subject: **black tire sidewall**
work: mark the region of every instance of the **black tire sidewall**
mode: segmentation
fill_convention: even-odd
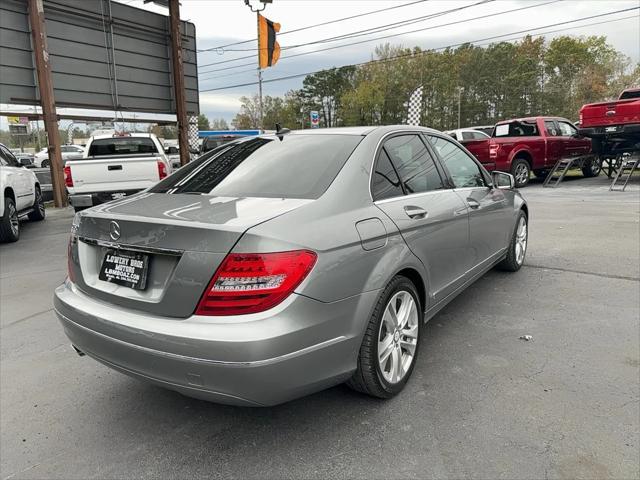
[[[42,194],[40,188],[36,188],[35,201],[33,206],[34,210],[29,215],[29,219],[33,221],[39,221],[44,220],[46,215],[44,207],[44,202]],[[41,213],[40,209],[41,204],[43,208]]]
[[[395,395],[401,391],[411,376],[419,354],[423,324],[423,307],[420,302],[415,286],[408,278],[401,276],[397,276],[392,281],[393,287],[386,290],[381,303],[382,309],[376,312],[375,325],[375,331],[379,332],[385,309],[392,296],[401,291],[405,291],[411,295],[418,308],[418,335],[414,357],[411,365],[401,381],[395,384],[388,383],[382,374],[378,361],[378,339],[376,333],[376,340],[372,346],[374,351],[372,356],[375,360],[374,366],[376,373],[376,377],[381,388],[391,396]]]
[[[18,221],[18,230],[16,234],[14,234],[11,228],[11,220],[9,211],[10,211],[9,205],[13,205],[14,209],[17,215],[17,211],[14,200],[9,197],[5,197],[5,203],[4,214],[1,219],[2,225],[2,231],[1,240],[7,242],[14,242],[18,240],[20,236],[20,226]]]
[[[521,158],[517,158],[513,160],[511,170],[511,174],[514,176],[516,188],[520,188],[525,186],[529,183],[530,179],[531,172],[531,168],[527,160]],[[524,164],[528,171],[527,180],[523,183],[518,183],[516,176],[516,169],[519,164]]]

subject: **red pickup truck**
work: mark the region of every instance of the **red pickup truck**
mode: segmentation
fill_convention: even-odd
[[[558,117],[529,117],[498,122],[494,128],[490,139],[463,142],[464,146],[489,170],[498,170],[513,173],[517,187],[524,187],[529,181],[531,171],[540,178],[544,178],[549,170],[562,158],[587,154],[591,152],[591,139],[580,136],[577,129],[569,120]],[[600,174],[600,164],[595,162],[583,167],[583,174],[588,177]]]
[[[593,151],[604,157],[610,157],[626,151],[635,151],[640,150],[640,87],[624,90],[617,101],[605,102],[584,105],[580,111],[580,134],[593,139]]]

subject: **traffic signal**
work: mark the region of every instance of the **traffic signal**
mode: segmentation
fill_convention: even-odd
[[[262,69],[273,66],[276,64],[280,56],[280,47],[276,39],[276,33],[280,31],[280,23],[274,23],[258,13],[258,33],[259,63],[259,67]]]

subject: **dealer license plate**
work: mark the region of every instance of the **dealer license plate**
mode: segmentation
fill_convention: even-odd
[[[149,256],[143,253],[117,250],[107,250],[100,270],[99,277],[100,280],[109,282],[129,287],[134,289],[141,290],[146,288],[147,277],[149,260]]]
[[[610,126],[605,128],[605,132],[610,133],[612,132],[616,132],[618,128],[617,126]]]

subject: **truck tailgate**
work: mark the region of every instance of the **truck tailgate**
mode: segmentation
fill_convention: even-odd
[[[158,162],[162,160],[157,156],[145,156],[141,157],[109,158],[76,160],[67,162],[66,166],[70,167],[73,184],[69,189],[72,194],[113,191],[140,190],[148,188],[159,181]]]
[[[584,105],[581,111],[581,128],[634,123],[640,122],[640,99],[634,99],[630,99]]]

